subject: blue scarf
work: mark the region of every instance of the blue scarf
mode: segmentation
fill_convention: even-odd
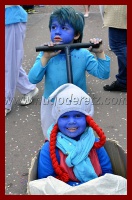
[[[77,141],[73,139],[68,137],[60,132],[58,132],[57,136],[57,140],[56,145],[66,156],[67,154],[66,162],[67,166],[72,167],[73,167],[73,171],[76,177],[79,181],[83,183],[98,177],[93,167],[89,157],[88,156],[89,153],[94,144],[95,140],[95,136],[91,127],[87,127],[85,130],[85,132],[81,135],[80,140]],[[50,134],[53,128],[54,124],[52,124],[49,128],[47,132],[48,139],[50,140]]]

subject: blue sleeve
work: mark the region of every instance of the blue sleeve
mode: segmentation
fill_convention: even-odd
[[[43,52],[40,52],[36,59],[36,60],[33,66],[30,70],[28,74],[29,81],[33,84],[36,84],[40,82],[43,78],[45,74],[47,66],[46,68],[46,66],[44,67],[42,66],[41,61],[41,57],[43,56]]]
[[[102,175],[106,174],[107,173],[113,174],[113,171],[111,162],[109,157],[104,147],[102,147],[96,150],[97,152],[97,153],[101,167],[102,171]]]
[[[54,170],[52,164],[50,156],[49,146],[49,142],[48,141],[44,143],[39,153],[38,164],[38,179],[45,178],[49,177],[47,176],[51,176],[55,177],[56,175]],[[58,150],[56,148],[56,154],[58,162],[60,162],[60,159]]]
[[[71,186],[77,186],[82,184],[84,184],[80,182],[68,181],[67,184]]]
[[[86,60],[86,71],[90,74],[100,79],[108,79],[110,75],[110,57],[106,55],[105,54],[105,59],[98,58],[96,59],[94,55],[89,52],[90,53],[85,54]]]
[[[14,4],[13,6],[5,8],[5,25],[7,25],[17,23],[22,23],[22,22],[26,23],[27,21],[28,15],[27,13],[21,6],[17,5],[15,6]]]

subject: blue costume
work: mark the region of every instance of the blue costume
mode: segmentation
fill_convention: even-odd
[[[42,147],[40,151],[38,163],[38,179],[45,178],[47,178],[47,176],[52,176],[56,177],[56,174],[53,167],[51,160],[49,146],[49,141],[47,141]],[[102,174],[100,175],[104,175],[106,173],[113,173],[112,167],[111,164],[110,159],[104,147],[100,147],[102,148],[96,149],[96,150],[100,165],[102,170]],[[88,181],[74,181],[70,180],[67,184],[71,185],[72,186],[78,185]],[[60,148],[56,147],[56,154],[58,162],[60,163],[60,160],[59,149]],[[81,172],[84,173],[80,176],[85,177],[87,173],[86,171],[88,170],[83,170],[82,168]],[[89,129],[86,129],[89,136],[91,130],[93,132],[91,128],[87,128]],[[48,131],[48,132],[52,130],[52,126],[51,126]],[[78,157],[80,150],[82,149],[78,150],[77,155]],[[90,165],[87,169],[91,171]],[[97,139],[96,137],[94,141],[98,141],[98,137]],[[79,144],[77,144],[77,149],[79,149]],[[65,136],[62,134],[61,134],[64,138]],[[60,135],[58,135],[58,139],[60,136]],[[93,135],[90,135],[90,139],[91,137]],[[93,177],[90,179],[89,180],[93,179]],[[83,166],[82,164],[81,169]],[[85,133],[81,134],[84,135],[84,134]],[[70,139],[71,138],[67,139],[70,140]],[[59,140],[60,139],[56,140],[59,141]],[[58,146],[57,143],[56,146]],[[74,173],[76,173],[75,170]],[[80,160],[80,155],[79,158]],[[95,178],[97,177],[96,175]],[[57,133],[59,134],[61,133]],[[86,142],[87,144],[87,141]]]
[[[51,94],[49,98],[50,100],[54,99],[52,110],[52,116],[55,121],[48,129],[47,134],[47,138],[48,140],[41,148],[38,160],[38,179],[45,178],[49,176],[53,176],[73,186],[87,182],[105,174],[106,173],[113,173],[111,162],[109,157],[103,145],[105,144],[106,138],[105,134],[92,118],[94,111],[93,103],[91,97],[81,89],[75,85],[70,83],[66,83],[59,87]],[[94,132],[95,130],[99,138],[96,138]],[[63,103],[59,101],[63,98]],[[73,98],[71,100],[71,94]]]
[[[47,99],[52,92],[60,86],[68,82],[67,79],[66,62],[66,58],[65,54],[62,53],[50,59],[46,66],[44,68],[42,65],[40,60],[43,55],[43,52],[40,52],[36,59],[36,60],[33,66],[29,72],[28,76],[31,83],[36,84],[43,80],[44,75],[45,77],[44,91],[43,96]],[[87,72],[92,75],[101,79],[108,79],[110,74],[110,59],[106,54],[106,60],[98,58],[96,59],[93,54],[92,54],[86,49],[80,49],[78,50],[76,49],[71,51],[71,61],[73,76],[73,83],[79,87],[86,92],[87,92],[86,83],[86,75],[85,73]]]
[[[39,83],[45,76],[44,91],[41,103],[41,123],[43,131],[45,137],[47,130],[52,123],[54,123],[53,119],[52,119],[50,110],[52,109],[52,104],[47,100],[50,94],[54,91],[60,86],[68,82],[67,76],[66,61],[66,56],[63,51],[59,52],[58,51],[54,52],[51,52],[51,54],[48,52],[40,52],[36,59],[36,60],[28,75],[30,82],[35,84]],[[83,30],[85,22],[83,14],[75,11],[72,7],[63,7],[58,9],[50,15],[49,25],[51,41],[54,43],[60,44],[81,43],[83,35]],[[71,62],[73,78],[73,83],[79,87],[84,91],[87,92],[86,83],[86,71],[90,74],[103,80],[109,78],[110,70],[110,58],[103,53],[105,52],[98,52],[97,59],[95,57],[89,50],[81,48],[83,49],[77,49],[71,50]],[[78,21],[78,23],[75,22]]]

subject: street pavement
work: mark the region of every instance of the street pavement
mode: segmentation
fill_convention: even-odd
[[[40,117],[40,109],[41,99],[43,92],[43,88],[44,80],[36,85],[39,89],[39,94],[35,97],[33,101],[30,105],[26,106],[21,106],[19,102],[22,96],[17,91],[16,93],[13,104],[11,113],[8,114],[5,120],[5,191],[5,195],[26,195],[28,174],[31,162],[32,157],[38,152],[44,141],[44,139],[41,128]],[[123,148],[125,151],[127,148],[127,93],[115,92],[108,92],[103,90],[103,86],[110,83],[115,80],[115,76],[118,70],[116,57],[113,52],[108,50],[108,41],[107,28],[102,28],[103,25],[98,5],[91,5],[90,14],[88,18],[85,18],[85,26],[84,33],[83,42],[88,43],[90,38],[97,37],[103,39],[104,50],[107,55],[111,57],[111,71],[110,78],[106,80],[101,80],[94,77],[90,75],[86,74],[87,78],[88,92],[93,99],[94,106],[95,110],[94,118],[97,123],[104,131],[107,137],[116,140]],[[46,42],[50,41],[50,37],[48,25],[50,15],[54,7],[58,6],[60,5],[47,5],[44,7],[40,7],[36,6],[35,9],[39,11],[37,14],[29,14],[28,17],[26,36],[24,44],[24,54],[23,67],[26,71],[28,73],[34,62],[38,53],[35,49],[35,47],[39,46]],[[83,5],[74,5],[73,7],[77,10],[84,12]]]

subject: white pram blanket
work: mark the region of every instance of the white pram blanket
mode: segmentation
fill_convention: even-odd
[[[105,175],[94,179],[90,181],[80,185],[74,187],[67,184],[51,176],[50,176],[46,178],[36,180],[28,182],[29,192],[32,195],[127,195],[127,179],[121,176],[110,174],[105,174]]]

